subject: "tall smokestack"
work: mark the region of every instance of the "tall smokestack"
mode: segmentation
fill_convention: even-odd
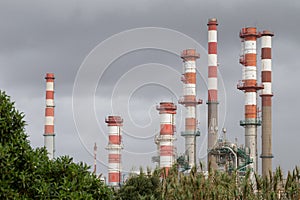
[[[262,109],[262,153],[260,157],[262,158],[262,175],[266,177],[269,175],[269,171],[272,171],[272,157],[273,159],[272,150],[272,95],[273,97],[272,88],[272,58],[271,54],[272,46],[272,39],[273,33],[269,31],[263,31],[261,34],[261,56],[262,68],[261,77],[264,88],[261,93]]]
[[[121,169],[122,171],[121,164],[121,150],[123,149],[122,142],[122,135],[121,128],[123,125],[123,119],[119,116],[108,116],[108,118],[104,120],[108,125],[109,143],[107,147],[105,148],[109,151],[108,156],[108,183],[110,186],[119,187],[121,183]]]
[[[256,51],[256,41],[259,36],[255,27],[248,27],[242,29],[240,33],[240,37],[242,42],[242,54],[240,58],[240,62],[243,66],[243,80],[238,84],[237,88],[242,91],[244,91],[245,97],[245,119],[240,121],[240,125],[245,128],[245,147],[249,149],[250,153],[250,157],[253,161],[252,168],[254,172],[257,172],[257,164],[258,160],[257,155],[257,126],[261,126],[261,122],[258,118],[257,113],[257,91],[264,87],[257,84],[257,75],[256,58],[257,60]]]
[[[54,80],[55,78],[53,73],[47,73],[45,78],[46,80],[46,99],[45,118],[44,137],[44,145],[48,151],[48,155],[49,159],[53,159],[54,157],[55,147],[55,143],[54,124],[54,106],[55,108],[54,101]]]
[[[196,136],[198,136],[201,134],[197,130],[196,107],[198,104],[202,104],[202,100],[197,100],[196,97],[196,59],[200,58],[200,56],[195,49],[187,49],[182,52],[181,57],[184,63],[184,73],[182,78],[183,84],[184,82],[183,89],[183,98],[179,99],[179,103],[184,105],[186,110],[185,127],[185,131],[180,134],[185,137],[185,154],[187,157],[190,168],[196,165]]]
[[[157,106],[157,110],[159,111],[160,117],[160,134],[157,139],[159,147],[160,159],[158,160],[160,160],[159,164],[160,168],[165,169],[166,175],[168,175],[169,170],[172,166],[174,163],[175,159],[175,155],[173,143],[176,138],[175,139],[174,133],[176,129],[175,128],[175,116],[177,108],[172,102],[161,102],[159,106]]]
[[[218,166],[216,162],[216,158],[210,152],[214,147],[217,142],[218,136],[218,87],[217,70],[218,72],[217,65],[217,29],[218,23],[216,17],[208,20],[208,56],[208,102],[207,100],[208,108],[208,162],[208,166],[214,169],[218,169]]]

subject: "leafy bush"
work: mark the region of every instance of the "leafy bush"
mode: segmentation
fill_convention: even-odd
[[[49,160],[45,148],[32,149],[25,133],[25,128],[24,114],[15,109],[14,104],[4,92],[0,91],[0,179],[0,199],[88,199],[112,199],[112,193],[111,189],[107,187],[94,175],[88,171],[89,167],[85,164],[81,163],[77,164],[73,163],[73,159],[67,156],[64,156],[53,160]]]

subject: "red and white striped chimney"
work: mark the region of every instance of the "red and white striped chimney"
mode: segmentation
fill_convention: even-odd
[[[196,98],[196,59],[200,58],[200,56],[195,49],[187,49],[182,52],[181,57],[184,63],[184,73],[182,78],[183,86],[183,97],[179,101],[180,104],[184,105],[186,110],[185,123],[185,131],[181,132],[181,136],[185,137],[185,154],[187,157],[190,168],[196,165],[196,136],[198,136],[201,134],[197,130],[197,122],[196,107],[198,104],[202,104],[202,100]]]
[[[160,160],[159,164],[160,168],[165,169],[166,175],[168,175],[169,170],[172,166],[174,164],[175,158],[174,146],[173,143],[176,138],[174,134],[175,130],[176,130],[175,125],[175,116],[177,108],[172,102],[161,102],[159,106],[157,106],[157,110],[159,111],[160,117],[160,134],[157,139],[159,147],[160,159],[158,160]]]
[[[218,82],[217,73],[218,69],[217,62],[217,28],[218,24],[216,18],[211,18],[208,22],[208,78],[208,102],[207,100],[208,108],[208,165],[214,169],[218,169],[218,166],[216,162],[216,159],[210,152],[214,147],[217,142],[218,138]]]
[[[253,161],[252,168],[254,172],[257,172],[257,164],[258,160],[257,153],[257,126],[261,126],[261,122],[258,118],[257,111],[257,91],[262,89],[264,87],[257,84],[257,69],[256,65],[257,63],[256,42],[259,35],[255,27],[248,27],[242,29],[240,33],[240,37],[242,42],[242,54],[240,58],[240,62],[243,66],[243,70],[242,81],[238,84],[237,88],[242,91],[244,91],[245,97],[245,119],[240,121],[240,125],[245,128],[245,147],[249,149],[250,153],[250,157]]]
[[[264,88],[261,93],[262,109],[262,153],[260,157],[262,158],[262,174],[265,178],[269,175],[269,171],[272,171],[272,157],[273,159],[272,150],[272,95],[273,97],[272,88],[272,54],[271,56],[272,48],[272,39],[273,33],[269,31],[263,31],[261,34],[261,56],[262,68],[261,77]]]
[[[53,73],[47,73],[45,78],[46,80],[46,101],[45,118],[44,137],[44,145],[48,151],[48,155],[49,159],[53,159],[54,158],[55,146],[55,142],[54,123],[54,106],[55,108],[54,101],[54,80],[55,78]]]
[[[108,183],[110,186],[119,187],[121,183],[121,169],[122,171],[121,162],[121,150],[123,149],[122,142],[122,133],[121,128],[123,125],[123,119],[119,116],[108,116],[108,118],[104,121],[106,122],[108,126],[109,142],[107,147],[106,148],[108,151]]]

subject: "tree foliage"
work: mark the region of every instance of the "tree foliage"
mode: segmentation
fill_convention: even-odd
[[[49,160],[45,148],[32,149],[25,133],[25,128],[24,114],[15,109],[14,104],[4,92],[0,91],[0,179],[0,199],[112,199],[112,191],[108,188],[94,175],[88,171],[89,167],[84,163],[75,164],[71,158],[67,156],[60,157],[54,160]]]
[[[159,171],[155,171],[152,175],[149,170],[146,175],[141,168],[140,170],[140,174],[138,175],[132,175],[126,183],[120,189],[117,193],[116,198],[116,199],[125,200],[141,200],[139,199],[148,200],[157,200],[161,199],[161,192],[160,175]]]

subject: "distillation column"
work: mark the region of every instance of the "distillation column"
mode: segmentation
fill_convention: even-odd
[[[208,107],[208,158],[207,162],[210,167],[214,169],[218,169],[218,165],[217,165],[215,156],[209,152],[214,148],[214,147],[217,142],[218,138],[218,89],[217,70],[218,72],[217,65],[217,29],[218,23],[216,17],[208,20],[208,56],[208,99],[207,103]]]
[[[272,171],[272,157],[273,159],[272,150],[272,96],[273,96],[271,84],[272,84],[272,58],[271,54],[272,48],[272,39],[273,33],[269,31],[263,31],[261,34],[261,56],[262,68],[261,77],[264,88],[261,93],[262,109],[262,153],[260,157],[262,158],[262,175],[266,177],[269,175],[269,171]]]
[[[121,162],[121,150],[123,149],[122,142],[122,135],[121,128],[123,125],[123,119],[119,116],[108,116],[108,118],[104,121],[106,122],[108,126],[109,142],[107,147],[106,148],[108,151],[108,185],[116,187],[119,187],[121,183],[121,169],[122,171]]]
[[[257,91],[264,87],[257,84],[257,75],[256,58],[257,60],[256,51],[256,41],[259,36],[255,27],[248,27],[242,29],[240,33],[240,37],[242,42],[242,54],[240,58],[240,62],[243,66],[242,81],[238,84],[237,88],[242,91],[244,91],[245,99],[245,119],[240,121],[240,125],[245,128],[245,147],[249,149],[250,153],[250,157],[253,161],[252,168],[254,172],[257,172],[257,164],[258,160],[257,153],[257,126],[261,126],[261,122],[258,118],[257,111]]]
[[[160,154],[159,164],[160,168],[165,169],[166,175],[168,175],[169,170],[172,166],[174,164],[175,158],[174,146],[173,143],[176,138],[175,137],[174,133],[176,128],[175,127],[175,116],[177,108],[172,102],[161,102],[159,106],[157,106],[157,110],[159,111],[160,117],[160,134],[157,139],[159,147],[159,156]]]
[[[55,108],[54,101],[54,80],[55,78],[53,73],[47,73],[45,78],[46,80],[46,101],[45,116],[44,137],[44,145],[48,151],[48,155],[49,159],[53,159],[54,158],[55,146],[55,142],[54,123],[54,106]]]
[[[179,101],[180,104],[184,105],[186,110],[185,127],[185,131],[181,132],[181,135],[185,137],[185,154],[188,160],[189,167],[192,167],[196,165],[196,136],[200,135],[200,131],[197,131],[196,107],[198,104],[202,104],[202,100],[197,100],[196,97],[196,59],[200,58],[200,56],[195,49],[187,49],[182,52],[181,57],[184,63],[184,73],[182,78],[183,84],[183,97]]]

